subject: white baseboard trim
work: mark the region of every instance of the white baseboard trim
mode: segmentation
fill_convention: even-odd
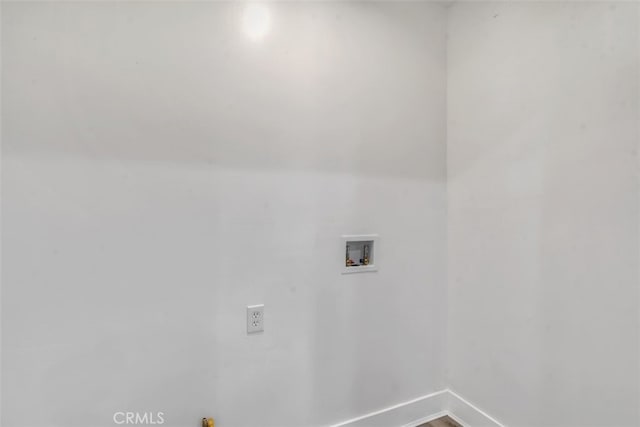
[[[450,417],[460,424],[466,427],[506,427],[501,423],[499,422],[493,417],[456,393],[452,390],[448,390],[448,399],[446,409],[446,411]]]
[[[423,423],[434,419],[445,414],[442,409],[447,405],[448,390],[445,389],[401,403],[358,417],[330,426],[333,427],[413,427],[419,425],[415,423],[419,421]]]
[[[333,425],[330,427],[415,427],[443,416],[449,416],[465,427],[506,427],[491,416],[456,393],[448,389],[439,391],[360,416]]]

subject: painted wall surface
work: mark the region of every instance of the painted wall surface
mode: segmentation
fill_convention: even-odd
[[[638,3],[606,2],[531,3],[457,3],[448,10],[448,269],[449,287],[448,378],[450,387],[506,424],[516,426],[627,426],[639,424],[638,202],[639,78]]]
[[[2,231],[2,426],[34,426],[34,417],[45,417],[47,427],[112,426],[114,411],[163,412],[166,426],[196,426],[201,416],[214,415],[221,426],[307,426],[336,422],[443,388],[446,250],[445,135],[445,10],[434,3],[271,3],[272,30],[260,41],[249,40],[242,32],[242,3],[157,3],[2,3]],[[378,273],[342,276],[341,234],[380,233]],[[245,306],[264,302],[266,333],[252,337],[245,334]]]

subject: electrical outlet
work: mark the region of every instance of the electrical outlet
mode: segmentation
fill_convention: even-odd
[[[248,334],[260,332],[264,332],[264,304],[257,305],[247,306],[247,332]]]

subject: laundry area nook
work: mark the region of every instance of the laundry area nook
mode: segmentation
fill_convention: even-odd
[[[161,0],[0,0],[0,427],[640,427],[640,0]]]

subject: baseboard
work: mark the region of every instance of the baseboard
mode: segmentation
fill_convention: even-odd
[[[440,416],[447,415],[444,411],[448,398],[448,390],[445,389],[401,403],[358,417],[330,426],[333,427],[413,427],[432,420]]]
[[[493,417],[453,391],[451,390],[447,390],[447,398],[445,410],[450,417],[460,424],[466,427],[506,427],[501,423],[499,422]]]
[[[447,415],[465,427],[506,427],[494,418],[456,393],[448,389],[432,393],[348,420],[333,425],[330,427],[416,427],[440,417]]]

